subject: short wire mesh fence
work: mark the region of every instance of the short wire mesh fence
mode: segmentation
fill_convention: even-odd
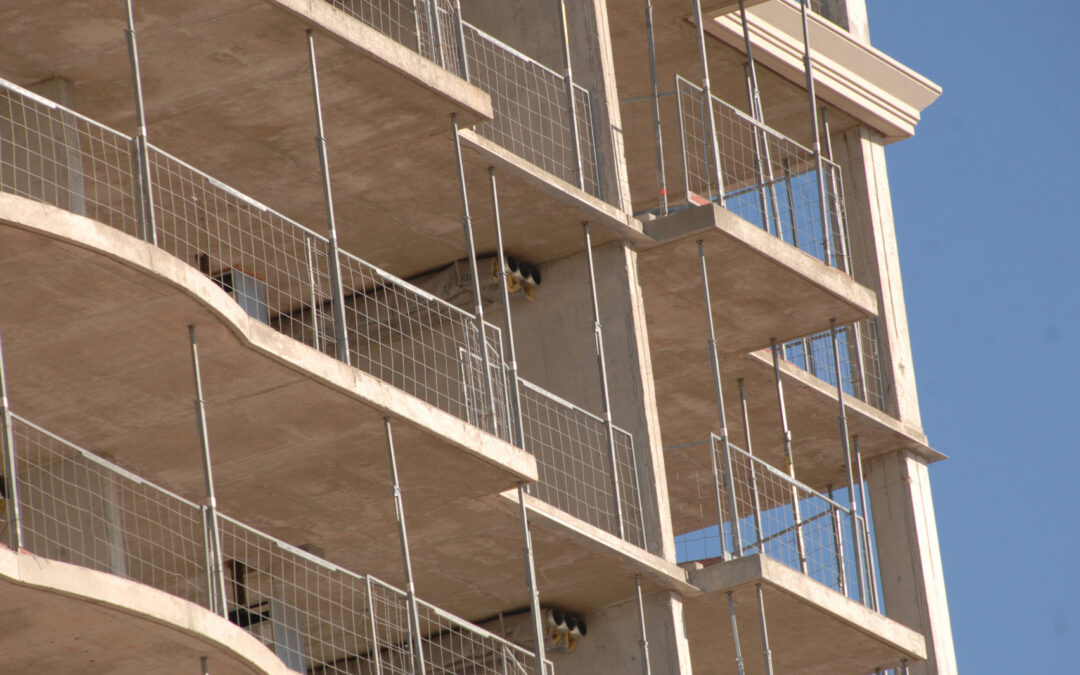
[[[488,35],[466,22],[464,26],[465,43],[470,81],[491,96],[494,111],[493,120],[476,125],[475,132],[553,175],[574,185],[578,184],[574,139],[571,130],[571,118],[565,78],[542,64]],[[575,84],[576,119],[584,189],[591,194],[599,195],[595,138],[592,120],[591,98],[588,91]]]
[[[148,148],[157,246],[209,276],[252,317],[293,338],[331,355],[336,347],[331,292],[331,266],[335,264],[328,240],[152,145]],[[509,439],[508,406],[499,328],[485,323],[487,360],[492,373],[490,397],[482,365],[484,353],[474,317],[343,251],[338,257],[344,290],[345,333],[354,364],[379,378],[504,439]],[[131,139],[0,79],[0,189],[92,217],[134,236],[140,236],[137,164]]]
[[[695,203],[716,202],[750,222],[831,266],[847,270],[846,230],[839,166],[822,158],[825,174],[825,223],[823,227],[817,165],[814,152],[766,126],[715,96],[711,99],[716,132],[716,151],[719,156],[720,172],[716,171],[708,122],[708,108],[702,88],[677,75],[676,88],[683,171],[688,202]]]
[[[616,503],[612,477],[612,464],[608,448],[605,424],[602,419],[524,380],[519,380],[524,442],[524,448],[536,457],[539,479],[529,490],[534,496],[586,522],[618,536],[618,513],[622,516],[625,540],[642,548],[646,547],[639,486],[632,435],[614,426],[616,458],[615,468],[621,499]]]
[[[841,385],[844,392],[880,410],[885,410],[886,395],[877,335],[877,322],[874,318],[837,327],[837,341],[840,357]],[[784,343],[782,354],[787,361],[832,386],[836,386],[837,379],[831,332],[826,331]]]
[[[217,514],[223,560],[227,618],[265,643],[290,669],[303,673],[413,673],[413,650],[417,644],[428,673],[494,675],[535,673],[535,657],[526,650],[426,602],[416,600],[418,632],[410,632],[410,602],[406,593],[369,576],[357,575],[223,515]],[[207,509],[153,484],[19,417],[12,413],[13,452],[23,547],[35,555],[118,575],[211,609],[212,570]],[[5,503],[0,515],[0,529],[10,535],[16,504]]]
[[[677,452],[711,453],[703,468],[676,478],[679,482],[693,481],[701,495],[696,507],[685,511],[677,526],[676,545],[678,561],[684,562],[717,558],[726,553],[737,557],[759,553],[774,559],[859,602],[868,601],[860,596],[858,575],[869,571],[858,569],[854,536],[858,536],[857,546],[866,546],[861,517],[827,496],[810,488],[730,443],[730,455],[726,457],[720,437],[711,434],[708,440],[679,448]]]

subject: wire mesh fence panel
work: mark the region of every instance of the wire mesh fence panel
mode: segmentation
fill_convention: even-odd
[[[708,121],[709,107],[701,87],[677,76],[676,89],[685,186],[690,203],[722,202],[725,208],[827,264],[843,269],[846,263],[840,237],[843,230],[842,196],[839,191],[839,167],[824,159],[826,192],[823,215],[816,156],[814,152],[761,124],[741,111],[716,97],[712,96],[712,112],[716,135],[712,139]],[[720,163],[717,171],[714,153]]]
[[[846,30],[849,28],[846,0],[809,0],[809,9],[813,12]]]
[[[566,82],[563,76],[465,22],[464,29],[466,54],[470,81],[491,96],[494,118],[475,127],[478,134],[551,174],[574,185],[578,184],[577,168]],[[575,85],[575,97],[584,187],[590,194],[599,195],[591,104],[588,92]]]
[[[351,255],[342,253],[341,258],[342,283],[345,288],[344,312],[351,359],[354,366],[447,412],[509,441],[508,409],[501,353],[501,335],[496,327],[485,325],[486,340],[480,341],[475,319],[461,310]],[[484,373],[484,344],[489,373]],[[488,396],[490,380],[492,396]]]
[[[158,246],[207,275],[251,316],[300,341],[333,354],[334,338],[332,324],[330,272],[327,240],[256,201],[232,189],[171,155],[151,146],[149,150]]]
[[[856,548],[853,538],[853,518],[850,510],[831,498],[810,488],[734,445],[730,445],[730,456],[725,458],[723,442],[713,435],[709,440],[683,448],[679,452],[708,453],[699,465],[704,468],[679,477],[679,481],[693,481],[698,490],[700,502],[695,513],[686,508],[680,513],[683,532],[676,534],[677,557],[680,562],[714,559],[725,553],[736,556],[760,553],[806,574],[817,581],[860,602]]]
[[[618,535],[617,506],[615,499],[605,425],[603,420],[567,402],[524,380],[519,380],[524,447],[537,461],[539,480],[529,488],[532,494],[543,501],[610,533]],[[644,548],[645,544],[640,497],[635,473],[632,437],[616,427],[616,462],[622,507],[625,540]]]
[[[202,512],[199,506],[121,469],[44,430],[16,415],[11,416],[23,547],[35,555],[121,576],[207,607],[208,603],[208,582]]]
[[[871,319],[837,327],[837,345],[839,350],[842,388],[845,394],[859,399],[881,410],[885,409],[884,389],[877,333],[877,323],[875,319]],[[825,331],[787,342],[783,346],[783,356],[787,361],[832,386],[837,386],[837,377],[831,332]]]
[[[139,234],[138,205],[136,198],[137,172],[131,138],[80,116],[56,104],[8,82],[0,80],[0,191],[28,198],[83,215],[135,236]]]
[[[460,619],[426,602],[417,600],[417,611],[423,657],[429,673],[440,675],[502,675],[506,674],[531,675],[536,673],[535,658],[530,652],[491,633],[465,623]]]

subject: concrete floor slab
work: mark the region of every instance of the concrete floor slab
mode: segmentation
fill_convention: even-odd
[[[685,600],[685,617],[695,673],[731,673],[736,664],[728,606],[728,591],[732,592],[746,674],[765,673],[756,587],[761,584],[774,672],[810,675],[841,673],[869,673],[880,667],[895,667],[903,657],[914,662],[926,657],[925,639],[914,631],[879,614],[764,556],[757,555],[703,567],[697,566],[690,570],[690,579],[703,593]]]
[[[0,671],[7,673],[114,675],[170,675],[177,672],[199,672],[200,657],[207,656],[210,672],[226,674],[262,674],[285,675],[291,672],[274,654],[250,634],[204,608],[143,585],[116,576],[0,547],[0,588],[6,609],[0,617]]]

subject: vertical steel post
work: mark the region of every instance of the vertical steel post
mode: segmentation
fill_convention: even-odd
[[[484,319],[476,252],[473,235],[461,146],[456,114],[451,114],[452,132],[457,164],[457,169],[462,207],[462,223],[466,242],[471,274],[473,281],[472,286],[475,302],[474,319],[480,345],[482,373],[482,379],[485,391],[487,414],[490,420],[490,432],[497,435],[497,418],[494,397],[494,390],[489,359],[489,352]],[[472,367],[471,362],[468,367]]]
[[[365,576],[365,590],[368,618],[368,626],[372,635],[372,643],[371,652],[374,656],[375,668],[375,673],[381,675],[383,672],[381,661],[381,651],[379,646],[376,617],[375,616],[375,606],[373,596],[373,587],[370,576]]]
[[[744,555],[739,520],[738,504],[734,479],[731,447],[730,443],[722,443],[721,447],[723,460],[729,510],[731,518],[731,530],[734,553],[740,557]]]
[[[858,586],[860,594],[860,601],[864,604],[869,604],[866,592],[866,587],[862,572],[864,568],[864,559],[862,543],[858,530],[856,501],[851,451],[849,444],[849,435],[840,365],[839,345],[837,335],[836,322],[834,318],[830,322],[830,333],[832,341],[833,358],[837,381],[838,421],[842,438],[842,447],[846,472],[851,522],[852,537],[855,549]]]
[[[664,160],[659,98],[658,79],[655,48],[652,0],[645,0],[645,9],[646,27],[650,68],[651,85],[657,168],[658,190],[661,216],[668,216],[668,195]]]
[[[489,174],[494,226],[496,240],[501,299],[503,305],[506,357],[506,362],[509,379],[509,401],[513,443],[519,447],[524,447],[523,427],[515,343],[513,329],[508,284],[509,273],[506,266],[506,258],[503,243],[496,177],[494,167],[489,167]]]
[[[694,21],[697,27],[697,32],[700,62],[702,70],[702,86],[704,102],[703,103],[704,113],[707,118],[707,133],[709,137],[707,145],[715,172],[715,177],[717,185],[717,202],[721,207],[725,206],[723,176],[720,162],[719,143],[714,113],[705,42],[704,24],[700,0],[693,0]]]
[[[737,675],[745,675],[744,663],[741,651],[741,647],[738,630],[737,619],[733,599],[732,591],[727,591],[727,596],[730,620],[733,635],[735,655],[737,670]]]
[[[202,675],[209,675],[208,657],[202,656],[200,659],[200,666]]]
[[[756,587],[759,612],[762,640],[763,655],[766,675],[774,675],[771,650],[769,644],[765,610],[762,586],[759,582]]]
[[[866,555],[866,571],[873,609],[879,610],[879,599],[877,593],[877,581],[871,542],[871,534],[869,524],[869,504],[866,492],[862,458],[857,434],[853,438],[853,443],[855,458],[855,463],[858,473],[858,478],[860,497],[860,508],[862,516],[863,533]]]
[[[677,118],[679,134],[679,140],[685,195],[689,200],[690,187],[686,143],[686,131],[684,121],[684,112],[682,102],[682,88],[680,84],[683,80],[679,75],[675,75],[675,93],[677,113]]]
[[[421,636],[415,590],[403,503],[392,434],[391,421],[389,417],[384,417],[384,427],[392,478],[392,487],[405,578],[409,618],[409,631],[412,650],[414,674],[425,675],[425,665],[422,653]]]
[[[756,480],[756,469],[751,440],[748,408],[743,378],[738,378],[738,382],[745,442],[745,450],[749,456],[747,460],[749,472],[751,495],[757,548],[759,553],[764,553],[762,541],[763,535],[763,528],[759,492]]]
[[[200,506],[200,513],[204,545],[204,564],[207,571],[207,577],[208,607],[213,612],[217,612],[218,603],[217,590],[216,586],[213,582],[213,575],[211,572],[214,568],[215,561],[211,544],[210,521],[205,504]]]
[[[543,619],[541,612],[530,529],[528,523],[527,510],[524,498],[524,484],[518,483],[518,494],[523,540],[523,553],[533,629],[533,638],[535,642],[536,671],[537,675],[544,675],[546,658],[544,640]]]
[[[568,100],[569,128],[573,153],[574,164],[573,168],[577,187],[584,190],[584,179],[579,132],[577,124],[577,107],[573,80],[571,52],[566,7],[566,0],[559,0],[562,45],[564,62],[564,78]]]
[[[776,339],[770,339],[776,388],[778,399],[779,413],[783,439],[783,444],[787,473],[794,480],[795,472],[793,459],[792,436],[788,423],[784,394],[779,362],[780,354]],[[801,570],[803,574],[808,574],[808,565],[802,528],[798,492],[797,486],[792,485],[790,490],[794,531],[795,531],[797,551]]]
[[[136,36],[134,25],[132,0],[126,0],[127,27],[125,31],[134,88],[137,134],[135,140],[140,182],[140,224],[142,228],[142,238],[153,245],[157,245],[157,240],[151,183],[151,171],[149,157],[148,138]]]
[[[780,228],[779,213],[775,190],[770,153],[767,135],[758,125],[754,125],[753,137],[756,174],[761,187],[759,191],[762,211],[763,227],[767,232],[772,232],[769,218],[771,201],[773,221],[777,236],[780,236]],[[744,0],[740,0],[739,5],[740,16],[747,58],[746,75],[748,102],[751,116],[758,122],[763,123],[764,119],[749,28]]]
[[[902,675],[909,675],[908,661],[906,658],[901,660],[901,666],[900,670]]]
[[[848,247],[847,225],[841,197],[842,184],[838,176],[839,167],[833,163],[831,133],[826,109],[822,106],[821,110],[822,132],[825,141],[824,145],[825,159],[828,163],[829,185],[829,204],[835,226],[836,248],[843,265],[838,267],[850,276],[852,269]]]
[[[643,675],[651,675],[651,668],[647,635],[643,599],[640,579],[640,575],[635,575],[635,583],[638,613],[639,619],[640,639],[639,643],[642,661],[642,671]]]
[[[444,59],[442,45],[441,27],[438,15],[438,0],[427,0],[425,4],[427,8],[427,21],[431,40],[432,54],[431,60],[440,66],[444,66]]]
[[[21,551],[23,544],[19,494],[13,429],[2,346],[2,340],[0,340],[0,426],[3,460],[3,475],[10,540],[10,546],[15,551]]]
[[[792,236],[791,244],[797,248],[800,248],[799,242],[798,225],[794,200],[794,193],[792,185],[792,175],[790,167],[790,158],[784,157],[782,162],[784,173],[785,190],[791,228]]]
[[[708,281],[707,266],[704,249],[703,240],[697,240],[698,247],[708,336],[707,345],[713,377],[714,391],[717,407],[718,420],[720,425],[720,438],[723,451],[725,457],[730,457],[730,443],[728,430],[726,422],[726,413],[723,400],[722,383],[720,374],[716,340],[711,304],[711,297]],[[733,509],[730,515],[734,549],[741,556],[741,550],[735,539],[738,527],[738,513]],[[721,546],[723,546],[723,520],[721,512],[720,532]]]
[[[832,484],[827,486],[827,491],[830,502],[829,506],[832,525],[832,529],[834,548],[834,555],[837,561],[837,582],[840,592],[846,595],[847,590],[846,567],[842,537],[842,528],[839,515],[839,510],[833,500],[834,493]]]
[[[460,0],[454,0],[454,14],[456,37],[458,44],[458,55],[460,74],[461,78],[468,82],[470,78],[469,73],[468,62],[464,32],[464,24]]]
[[[350,364],[350,359],[344,311],[344,294],[342,284],[339,253],[327,153],[317,69],[313,32],[310,28],[306,31],[309,51],[309,60],[317,130],[316,142],[322,176],[325,208],[327,217],[329,266],[336,352],[336,357],[346,364]]]
[[[721,485],[720,470],[716,459],[717,453],[716,442],[717,438],[714,434],[710,434],[709,439],[709,443],[710,461],[712,474],[714,493],[718,515],[718,535],[722,559],[728,559],[724,535],[724,514],[723,499],[721,489]]]
[[[616,523],[619,537],[625,540],[625,526],[622,511],[622,503],[617,459],[611,410],[605,357],[604,353],[602,325],[600,319],[598,300],[590,233],[588,223],[583,221],[584,243],[587,262],[589,284],[592,308],[595,346],[600,380],[603,411],[612,483],[612,492],[615,505]],[[636,457],[631,457],[630,462],[636,462]]]
[[[870,400],[869,389],[865,371],[864,348],[861,331],[861,322],[857,322],[850,325],[847,329],[851,338],[851,343],[855,352],[856,370],[859,387],[859,393],[857,397],[869,404]]]
[[[811,135],[817,175],[817,182],[819,202],[819,213],[822,228],[824,261],[828,265],[832,265],[832,256],[827,213],[825,180],[823,172],[823,165],[818,123],[817,105],[809,40],[809,31],[807,15],[809,0],[800,1],[804,47],[804,66],[806,83],[810,105]]]
[[[309,299],[311,308],[311,318],[313,333],[313,338],[314,346],[318,351],[322,351],[319,322],[316,278],[314,268],[315,258],[310,234],[305,233],[304,237],[305,245],[305,253],[308,272],[308,281],[310,289]]]
[[[217,607],[211,609],[223,616],[228,616],[224,576],[224,566],[218,522],[217,507],[209,445],[202,385],[197,346],[195,325],[189,325],[188,330],[194,382],[195,396],[194,403],[201,450],[209,527],[207,532],[210,537],[210,547],[213,569],[208,570],[208,579],[211,585],[211,599],[217,594],[218,600]]]

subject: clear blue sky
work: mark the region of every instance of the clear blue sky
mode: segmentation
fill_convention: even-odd
[[[873,44],[943,86],[945,94],[925,112],[914,139],[890,146],[887,153],[924,426],[933,446],[952,457],[930,470],[960,671],[972,673],[1078,672],[1080,637],[1080,494],[1080,395],[1080,343],[1080,203],[1080,7],[1064,0],[1025,3],[867,0]]]

